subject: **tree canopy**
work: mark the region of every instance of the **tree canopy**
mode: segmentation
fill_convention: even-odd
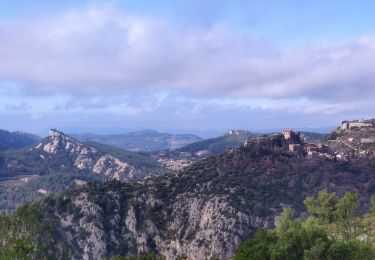
[[[339,198],[333,193],[324,190],[319,193],[317,197],[307,197],[304,202],[310,217],[302,220],[295,218],[292,208],[286,207],[279,219],[276,228],[272,230],[259,229],[253,238],[243,243],[238,249],[234,257],[235,260],[252,259],[256,260],[279,259],[343,259],[375,259],[375,235],[373,231],[375,226],[375,197],[371,198],[372,204],[368,213],[362,216],[359,211],[360,205],[357,193],[350,192],[346,193],[343,197]]]

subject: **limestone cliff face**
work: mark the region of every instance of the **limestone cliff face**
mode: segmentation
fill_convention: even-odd
[[[266,221],[248,212],[242,212],[232,206],[230,198],[226,196],[212,196],[183,193],[177,196],[171,204],[167,204],[163,199],[156,194],[150,193],[131,198],[125,202],[124,195],[117,191],[110,189],[103,194],[107,200],[113,202],[110,210],[96,201],[96,199],[85,192],[80,192],[71,203],[72,210],[75,214],[56,212],[60,220],[60,224],[66,237],[70,237],[69,245],[74,249],[74,259],[101,259],[105,256],[116,254],[121,254],[125,255],[151,251],[156,251],[170,259],[175,259],[179,256],[186,255],[190,259],[205,259],[215,256],[221,259],[230,259],[236,248],[255,228],[265,225]],[[82,236],[71,234],[85,234]]]
[[[104,155],[98,160],[93,167],[92,171],[96,174],[103,174],[107,177],[112,179],[121,180],[128,180],[146,177],[148,175],[143,173],[140,169],[137,169],[129,164],[125,162],[123,162],[116,158],[110,155]]]
[[[35,150],[41,152],[40,157],[46,160],[55,157],[61,158],[62,157],[66,158],[67,160],[75,170],[92,173],[96,175],[102,176],[107,179],[114,179],[124,181],[135,179],[140,179],[153,174],[153,173],[136,167],[109,154],[104,153],[93,146],[88,145],[68,136],[61,132],[53,129],[54,130],[50,130],[49,137],[35,147]],[[61,164],[62,168],[69,166]]]
[[[41,148],[47,153],[50,154],[56,154],[60,152],[65,152],[79,156],[87,156],[92,155],[97,153],[97,150],[95,148],[86,146],[74,139],[68,136],[63,133],[56,130],[50,130],[49,137],[49,142],[42,143],[36,147]]]

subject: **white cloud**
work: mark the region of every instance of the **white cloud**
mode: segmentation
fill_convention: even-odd
[[[352,93],[372,94],[373,90],[375,64],[375,37],[369,36],[338,44],[313,45],[286,52],[275,48],[270,42],[244,34],[231,32],[229,28],[219,24],[208,28],[184,28],[173,25],[171,21],[164,21],[125,13],[111,9],[88,8],[38,20],[0,23],[0,79],[21,82],[26,90],[41,92],[99,95],[121,94],[143,90],[162,91],[168,90],[177,91],[196,97],[245,97],[282,98],[307,96],[313,98],[352,98]]]

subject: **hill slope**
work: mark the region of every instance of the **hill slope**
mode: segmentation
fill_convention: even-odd
[[[110,145],[125,149],[130,151],[145,152],[149,152],[161,150],[174,150],[192,143],[203,140],[199,137],[194,135],[186,134],[180,134],[174,135],[166,133],[161,133],[151,130],[144,130],[142,131],[132,132],[124,134],[114,135],[105,135],[83,134],[72,134],[72,136],[84,142],[91,141]]]
[[[122,181],[136,180],[151,176],[165,173],[167,171],[162,167],[152,158],[148,155],[131,152],[117,148],[95,143],[83,143],[56,130],[51,130],[50,135],[34,147],[17,150],[7,151],[0,153],[0,198],[2,198],[0,205],[0,210],[15,207],[19,202],[17,197],[33,197],[37,191],[26,187],[38,187],[49,192],[58,190],[58,186],[49,185],[48,178],[44,178],[43,176],[55,175],[68,178],[71,182],[62,181],[61,190],[68,186],[72,186],[78,180],[103,180],[114,179]],[[33,194],[25,195],[26,190]],[[44,183],[40,186],[36,183]]]
[[[199,141],[183,147],[176,150],[178,152],[184,152],[188,153],[195,154],[199,153],[207,155],[212,155],[219,154],[224,152],[228,149],[234,147],[238,147],[242,145],[246,140],[251,139],[260,135],[258,134],[243,130],[232,130],[225,134],[225,135],[210,139]]]
[[[3,151],[13,149],[18,149],[27,147],[37,143],[41,140],[41,138],[35,135],[30,134],[22,132],[11,132],[4,130],[0,130],[0,151]]]
[[[138,182],[126,183],[112,182],[101,185],[90,184],[78,190],[67,192],[60,196],[51,197],[36,205],[43,212],[48,212],[48,217],[55,221],[60,239],[55,240],[67,245],[68,251],[77,258],[91,259],[102,256],[129,255],[145,251],[153,251],[166,255],[168,259],[175,259],[177,255],[187,255],[189,259],[206,259],[214,255],[225,260],[231,257],[236,247],[253,233],[255,229],[262,226],[271,227],[284,206],[291,205],[300,213],[304,212],[303,199],[308,195],[314,195],[323,188],[342,194],[349,190],[358,192],[365,208],[369,205],[370,195],[375,192],[375,162],[364,158],[354,158],[348,161],[329,160],[324,158],[309,159],[288,151],[288,142],[281,135],[254,140],[247,148],[242,147],[198,162],[180,172]]]

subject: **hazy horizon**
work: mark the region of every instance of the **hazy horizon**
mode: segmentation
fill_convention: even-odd
[[[155,131],[159,133],[165,133],[175,135],[184,134],[188,134],[195,135],[199,137],[204,139],[213,138],[223,135],[227,133],[231,130],[244,130],[256,133],[262,133],[266,134],[270,133],[281,132],[287,128],[258,129],[241,129],[229,128],[225,130],[215,129],[207,129],[197,130],[191,129],[189,130],[168,129],[167,130],[147,128],[138,129],[126,128],[100,128],[93,130],[93,129],[78,127],[72,127],[56,128],[52,127],[39,132],[34,132],[26,131],[22,129],[12,129],[0,128],[0,130],[4,130],[12,132],[23,132],[33,134],[42,137],[48,136],[50,130],[55,129],[63,132],[68,135],[85,134],[104,135],[118,135],[131,133],[135,132],[146,131]],[[313,128],[303,127],[298,127],[292,129],[298,131],[313,132],[323,134],[327,133],[338,127],[336,126],[328,126],[324,127]]]

